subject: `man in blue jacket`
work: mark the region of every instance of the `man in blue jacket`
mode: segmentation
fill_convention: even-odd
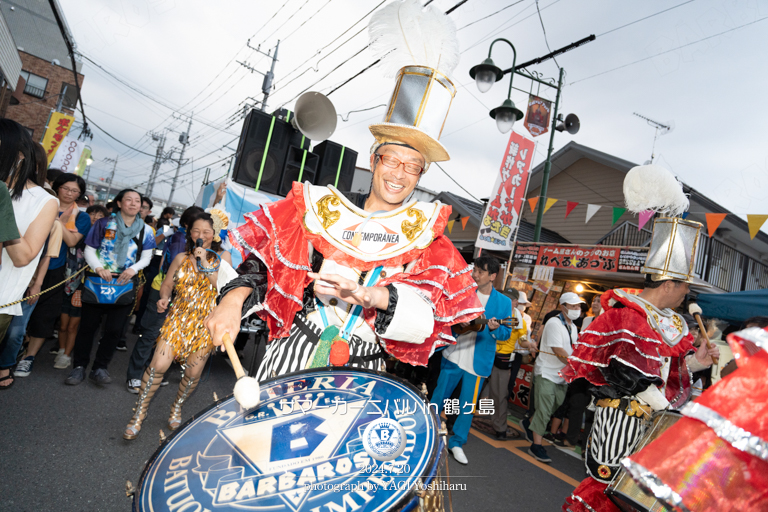
[[[485,310],[485,317],[489,320],[480,332],[471,331],[457,337],[457,343],[444,349],[438,381],[431,400],[437,407],[438,416],[443,409],[460,413],[453,427],[453,433],[448,442],[448,448],[459,463],[467,465],[468,461],[462,447],[466,443],[475,407],[484,379],[491,375],[496,348],[496,342],[508,339],[511,333],[510,327],[501,325],[498,320],[512,317],[512,304],[510,299],[493,288],[493,283],[500,269],[498,261],[491,257],[480,257],[475,260],[472,276],[477,285],[477,295]],[[450,400],[451,394],[461,381],[461,390],[458,407]],[[468,323],[461,323],[459,327],[466,327]]]

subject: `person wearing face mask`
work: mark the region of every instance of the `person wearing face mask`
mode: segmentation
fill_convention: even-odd
[[[546,322],[541,338],[540,351],[534,368],[535,412],[530,421],[526,419],[522,423],[525,430],[527,440],[533,443],[527,452],[541,462],[550,463],[551,459],[542,445],[543,436],[547,433],[547,423],[554,412],[564,401],[567,389],[566,381],[558,373],[564,368],[573,349],[573,344],[577,341],[578,331],[573,322],[581,315],[581,304],[586,302],[572,291],[561,294],[559,301],[560,313]]]

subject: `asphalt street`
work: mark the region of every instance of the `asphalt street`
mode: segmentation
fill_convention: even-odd
[[[131,416],[137,395],[127,393],[124,382],[128,359],[135,337],[128,335],[128,352],[117,352],[109,368],[114,383],[101,388],[87,381],[74,388],[63,384],[69,370],[53,369],[54,356],[48,353],[53,342],[47,342],[38,356],[30,377],[17,379],[12,389],[0,393],[0,431],[3,439],[0,445],[0,511],[34,512],[131,511],[132,503],[125,491],[127,481],[136,484],[147,461],[159,446],[160,432],[169,433],[166,422],[181,377],[177,365],[171,370],[170,385],[159,389],[138,439],[131,441],[123,440],[122,433]],[[551,447],[547,449],[553,460],[551,465],[539,463],[527,454],[528,443],[522,439],[499,442],[473,429],[465,449],[470,464],[461,466],[448,454],[451,483],[465,484],[466,489],[452,492],[453,510],[458,511],[557,511],[584,474],[582,459]],[[184,408],[184,421],[213,402],[215,392],[220,399],[231,394],[235,381],[234,374],[222,355],[213,359],[201,385]]]

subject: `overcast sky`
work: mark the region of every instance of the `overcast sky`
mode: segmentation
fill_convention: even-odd
[[[487,112],[505,100],[508,77],[484,94],[479,93],[467,71],[486,57],[490,42],[496,37],[508,38],[518,50],[518,63],[549,53],[548,47],[556,49],[594,33],[598,40],[530,69],[557,78],[557,63],[567,70],[560,111],[579,115],[582,130],[576,135],[556,133],[555,150],[573,141],[639,164],[650,158],[655,129],[632,114],[636,112],[663,123],[673,122],[675,130],[657,139],[656,162],[672,170],[681,180],[738,214],[768,213],[768,146],[765,142],[768,100],[761,87],[768,81],[764,52],[768,41],[768,1],[691,0],[618,2],[611,0],[541,0],[539,4],[547,41],[533,1],[469,0],[450,15],[457,25],[462,57],[452,78],[459,88],[441,139],[453,158],[442,167],[475,198],[489,196],[509,134],[500,134]],[[166,150],[178,145],[178,135],[186,126],[188,113],[194,112],[191,137],[175,200],[192,204],[208,166],[214,179],[226,173],[228,158],[236,148],[243,120],[233,117],[247,97],[261,98],[262,77],[238,64],[238,60],[266,72],[270,60],[247,47],[247,41],[266,50],[281,40],[269,112],[282,105],[292,108],[295,96],[307,88],[326,93],[376,60],[365,47],[367,16],[382,0],[293,0],[204,2],[195,0],[60,0],[80,52],[122,79],[122,84],[85,59],[82,95],[87,116],[120,141],[153,156],[156,146],[147,133],[171,128]],[[340,114],[376,106],[368,111],[350,113],[348,122],[341,122],[331,139],[357,150],[365,167],[372,138],[366,126],[382,118],[394,84],[375,66],[330,96]],[[106,176],[111,166],[101,160],[120,156],[115,179],[134,186],[146,181],[153,158],[122,146],[94,126],[92,177]],[[434,165],[420,183],[428,189],[467,195]],[[503,69],[512,65],[512,51],[503,44],[495,45],[493,58]],[[545,159],[549,134],[539,137],[534,166]],[[176,165],[169,161],[161,166],[160,180],[171,181]],[[513,91],[512,99],[524,111],[528,93]],[[528,92],[532,86],[529,81],[517,75],[513,85]],[[444,12],[460,0],[434,0]],[[166,195],[171,185],[162,182],[153,195]],[[554,90],[541,88],[540,95],[554,100]],[[521,122],[513,129],[530,137]]]

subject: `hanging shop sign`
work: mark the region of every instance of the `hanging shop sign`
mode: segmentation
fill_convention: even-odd
[[[538,266],[544,266],[556,268],[599,271],[606,272],[621,272],[640,273],[640,268],[644,265],[648,250],[644,248],[624,248],[597,246],[588,247],[549,245],[544,246],[528,245],[518,245],[512,260],[515,264]]]
[[[550,123],[551,101],[536,96],[530,95],[529,101],[524,123],[524,125],[534,138],[535,137],[547,132]]]

